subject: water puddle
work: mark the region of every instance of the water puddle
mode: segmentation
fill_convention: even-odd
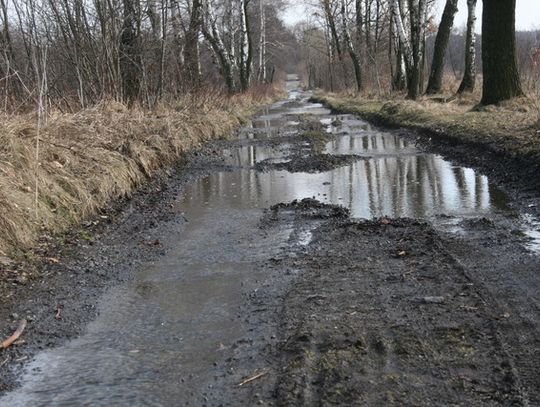
[[[397,135],[386,133],[372,131],[368,132],[366,130],[365,134],[349,134],[337,136],[331,141],[327,143],[323,152],[329,154],[355,154],[365,156],[389,156],[396,155],[403,156],[413,154],[420,154],[419,150],[409,141]]]
[[[277,163],[287,161],[287,158],[290,154],[289,145],[284,144],[277,147],[249,145],[233,149],[224,149],[223,152],[225,164],[238,167],[247,166],[253,166],[257,163],[264,161]]]
[[[504,194],[490,184],[488,178],[470,169],[456,166],[437,155],[423,153],[408,141],[394,134],[377,131],[366,123],[347,115],[330,116],[330,111],[321,105],[308,103],[308,95],[298,89],[298,80],[288,82],[289,98],[264,110],[241,134],[252,139],[272,137],[274,129],[290,128],[294,134],[299,123],[292,118],[302,114],[322,123],[332,132],[332,139],[324,144],[325,154],[357,154],[363,159],[329,171],[314,173],[294,173],[274,170],[259,172],[252,169],[254,164],[267,160],[282,162],[290,156],[291,144],[282,144],[277,147],[257,143],[224,151],[226,162],[236,167],[235,171],[215,173],[186,186],[175,207],[189,221],[181,229],[163,238],[172,249],[158,262],[146,265],[136,276],[133,282],[113,289],[101,301],[99,318],[88,326],[86,334],[62,347],[39,354],[28,366],[21,389],[0,400],[3,405],[43,406],[54,405],[178,405],[180,401],[200,405],[204,403],[204,389],[210,388],[221,372],[218,367],[232,345],[248,334],[238,315],[242,294],[256,288],[262,276],[257,274],[258,263],[275,255],[290,244],[308,245],[312,237],[310,229],[295,230],[290,225],[258,239],[253,239],[253,231],[258,229],[262,209],[281,202],[310,198],[347,207],[354,218],[407,217],[432,220],[439,227],[454,233],[464,233],[459,224],[464,218],[485,217],[507,210],[508,201]],[[540,250],[540,223],[529,218],[527,233],[534,239],[531,247]]]
[[[530,215],[527,214],[523,216],[524,227],[523,232],[530,240],[525,245],[532,251],[540,254],[540,220]]]
[[[188,187],[181,200],[181,205],[189,215],[191,203],[195,205],[202,203],[216,209],[223,205],[248,209],[263,208],[282,202],[288,202],[296,199],[315,198],[325,203],[338,204],[349,208],[353,217],[367,219],[384,216],[397,217],[429,218],[442,214],[453,216],[485,216],[497,209],[505,209],[507,202],[500,192],[490,185],[486,177],[476,174],[473,170],[455,167],[438,156],[428,155],[414,155],[402,157],[391,157],[358,161],[349,166],[322,173],[290,173],[286,171],[259,172],[252,170],[244,170],[214,174]]]

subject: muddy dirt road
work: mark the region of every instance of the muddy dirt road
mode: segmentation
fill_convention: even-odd
[[[46,267],[47,278],[26,285],[9,310],[4,310],[5,318],[31,317],[24,343],[5,351],[1,377],[5,391],[0,405],[20,406],[81,405],[365,405],[473,406],[540,405],[540,233],[535,210],[540,201],[530,190],[525,204],[512,198],[519,195],[519,184],[502,190],[481,174],[417,147],[414,137],[381,131],[350,115],[336,115],[312,102],[293,77],[287,84],[290,97],[264,110],[232,140],[212,143],[147,187],[105,226],[92,229],[91,244],[76,239],[61,263]]]

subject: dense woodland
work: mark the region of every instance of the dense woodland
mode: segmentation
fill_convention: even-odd
[[[281,13],[287,5],[287,1],[253,0],[0,0],[1,43],[0,64],[0,97],[5,111],[16,112],[36,108],[74,111],[110,99],[152,107],[163,99],[170,99],[210,87],[220,88],[229,93],[242,92],[253,86],[272,83],[284,72],[303,72],[307,86],[336,90],[352,90],[380,95],[392,92],[403,92],[413,100],[426,93],[455,92],[473,92],[479,85],[478,78],[483,78],[483,103],[492,103],[536,90],[540,68],[540,36],[535,33],[519,33],[515,42],[515,0],[484,0],[482,35],[476,35],[477,17],[474,12],[477,0],[466,0],[469,13],[466,27],[454,27],[454,18],[458,5],[458,0],[447,0],[440,21],[435,18],[435,0],[317,0],[304,22],[291,29],[283,23]]]

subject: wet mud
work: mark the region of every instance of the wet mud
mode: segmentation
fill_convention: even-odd
[[[320,154],[310,154],[312,155],[294,156],[283,162],[276,162],[272,159],[262,160],[255,165],[255,169],[259,171],[267,171],[272,170],[283,171],[287,171],[291,173],[313,173],[326,172],[341,167],[349,165],[353,162],[363,158],[355,155],[342,155]]]
[[[2,353],[0,376],[3,394],[0,404],[19,406],[77,405],[475,405],[540,405],[540,380],[536,372],[540,357],[538,225],[534,207],[539,204],[538,191],[493,181],[485,175],[422,147],[414,137],[382,131],[350,115],[335,115],[321,105],[308,102],[310,96],[292,79],[288,84],[290,98],[262,110],[234,139],[213,142],[190,154],[177,167],[168,169],[139,193],[56,242],[50,241],[34,262],[35,270],[23,284],[17,283],[20,273],[2,280],[1,335],[8,336],[23,317],[30,321],[22,340]]]
[[[531,373],[530,366],[522,370],[514,364],[518,349],[502,332],[505,323],[520,327],[520,316],[508,314],[495,305],[476,275],[471,275],[471,266],[462,264],[446,248],[446,244],[429,225],[412,220],[380,220],[359,222],[343,221],[325,223],[314,231],[313,240],[305,253],[287,263],[299,270],[298,278],[286,295],[281,316],[281,342],[275,348],[276,395],[275,402],[279,405],[422,405],[525,405],[538,402],[538,379],[524,384],[523,377]],[[532,342],[537,330],[520,329]],[[524,355],[538,359],[538,349],[533,347]],[[529,273],[536,263],[529,261]]]

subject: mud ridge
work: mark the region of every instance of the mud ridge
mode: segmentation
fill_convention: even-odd
[[[288,161],[282,162],[275,162],[271,159],[268,159],[261,161],[255,165],[255,169],[259,171],[282,170],[288,171],[293,173],[302,172],[311,173],[324,172],[348,165],[361,159],[366,159],[368,158],[357,155],[344,155],[322,154],[311,154],[309,155],[296,155],[292,157],[289,157]]]

